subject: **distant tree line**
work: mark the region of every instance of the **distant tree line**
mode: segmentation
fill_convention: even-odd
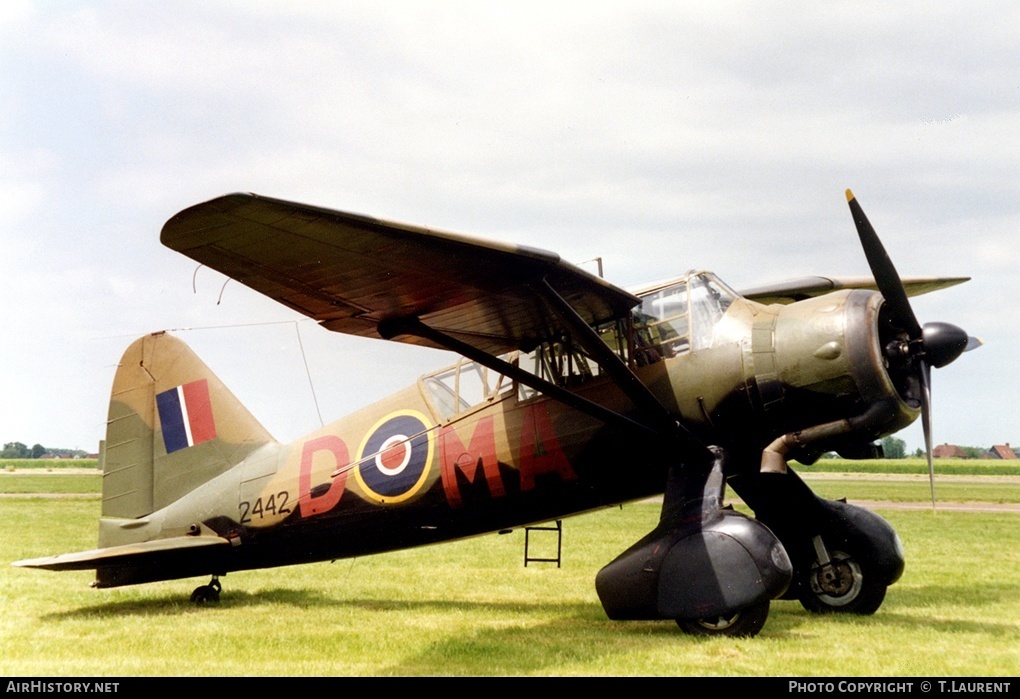
[[[884,454],[884,458],[893,459],[906,458],[906,444],[904,440],[891,436],[884,437],[881,441],[881,446]]]
[[[904,440],[889,435],[881,440],[881,444],[885,458],[892,459],[904,458],[907,456],[906,447]],[[981,447],[973,447],[961,446],[960,448],[967,458],[971,458],[978,459],[987,458],[989,449]],[[923,448],[917,448],[913,453],[913,457],[925,457],[925,452]]]
[[[82,457],[87,455],[87,452],[81,450],[44,448],[41,444],[35,444],[31,448],[20,442],[8,442],[3,445],[3,449],[0,453],[0,458],[9,459],[35,459],[45,456],[55,456],[65,458]]]

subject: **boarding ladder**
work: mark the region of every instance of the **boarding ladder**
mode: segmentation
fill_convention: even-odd
[[[562,520],[556,520],[555,526],[549,524],[532,526],[525,527],[525,541],[524,566],[527,567],[530,562],[556,562],[557,568],[561,568],[562,534]],[[532,531],[537,532],[556,532],[556,553],[555,557],[543,557],[530,554],[531,536]]]

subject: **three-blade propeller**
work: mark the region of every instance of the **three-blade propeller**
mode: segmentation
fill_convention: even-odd
[[[902,339],[888,343],[884,350],[886,356],[908,362],[916,371],[920,387],[922,419],[933,509],[935,505],[934,473],[931,428],[931,367],[939,368],[948,365],[966,351],[982,345],[980,339],[969,337],[964,330],[952,324],[937,322],[926,323],[923,327],[919,324],[910,304],[903,284],[892,262],[854,195],[848,188],[846,195],[863,248],[877,285],[885,300],[892,324],[902,331]]]

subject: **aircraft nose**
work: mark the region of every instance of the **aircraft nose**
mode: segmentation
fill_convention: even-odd
[[[964,330],[952,324],[941,322],[930,322],[923,325],[922,339],[926,360],[932,366],[938,368],[944,367],[955,360],[966,350],[971,343],[971,339]]]

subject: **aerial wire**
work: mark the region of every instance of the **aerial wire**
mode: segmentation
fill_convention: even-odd
[[[159,332],[186,332],[202,330],[213,330],[264,326],[284,324],[289,324],[297,322],[306,322],[306,318],[298,321],[288,320],[230,324],[166,328]],[[93,340],[103,340],[129,338],[135,338],[146,333],[135,332],[135,333],[110,336],[105,336],[90,338]]]
[[[324,422],[321,413],[308,363],[301,336],[300,331],[299,321],[294,321],[294,326],[297,336],[298,341],[310,388],[318,417],[320,422],[320,426],[324,426]]]

